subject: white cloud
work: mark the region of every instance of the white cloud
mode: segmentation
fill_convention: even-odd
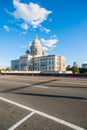
[[[50,31],[50,29],[44,28],[42,29],[47,33],[51,32]]]
[[[57,37],[54,33],[53,38],[57,38]]]
[[[28,30],[29,29],[29,25],[26,23],[22,23],[21,26],[23,29]]]
[[[56,48],[56,44],[58,41],[58,39],[52,39],[46,40],[43,38],[40,40],[43,47],[43,50],[48,52],[48,51],[52,50],[55,46]]]
[[[33,26],[33,28],[35,28],[39,26],[40,24],[46,20],[48,15],[53,12],[49,11],[37,4],[35,4],[32,2],[28,3],[30,4],[22,3],[21,4],[20,0],[13,0],[13,4],[16,10],[13,12],[14,17],[18,19],[22,19],[25,23]]]
[[[8,33],[10,30],[10,28],[6,25],[4,25],[3,27]]]
[[[52,39],[57,39],[57,36],[55,34],[50,37]]]
[[[51,30],[42,26],[41,24],[39,27],[39,29],[43,32],[49,33]]]
[[[44,51],[48,51],[48,48],[44,46],[42,46]]]
[[[58,41],[58,39],[54,39],[46,40],[43,38],[40,40],[42,44],[43,45],[47,47],[54,47],[54,46]]]

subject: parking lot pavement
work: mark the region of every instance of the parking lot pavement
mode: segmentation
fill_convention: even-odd
[[[56,122],[43,116],[36,114],[34,111],[32,112],[23,108],[20,108],[20,106],[17,106],[15,105],[2,100],[0,100],[0,130],[15,130],[13,129],[18,130],[48,130],[48,129],[52,130],[55,129],[53,130],[61,129],[68,130],[72,130],[72,128],[70,128],[64,125],[63,127],[62,124]],[[20,103],[19,105],[21,105]]]
[[[86,130],[87,126],[87,81],[81,80],[80,81],[75,79],[70,80],[70,81],[66,79],[51,79],[47,78],[43,79],[42,78],[38,79],[26,77],[20,77],[22,76],[15,77],[3,76],[0,80],[0,130],[51,130],[70,130],[74,129],[79,130]]]
[[[8,103],[1,100],[0,101],[0,130],[7,130],[9,128],[16,122],[25,116],[31,112],[25,110],[21,108],[21,109],[18,107],[14,105]]]
[[[26,120],[23,124],[19,126],[16,130],[74,130],[71,128],[56,122],[45,117],[41,116],[37,114],[34,114],[30,119]]]
[[[23,105],[13,101],[0,97],[1,103],[1,110],[0,112],[2,113],[0,118],[1,122],[0,130],[4,129],[5,130],[16,130],[14,129],[19,130],[23,130],[23,129],[27,130],[31,129],[29,130],[46,130],[50,129],[55,130],[59,129],[60,130],[70,130],[74,129],[79,130],[85,130],[85,129],[71,123],[67,122],[63,120],[50,115],[34,109]]]

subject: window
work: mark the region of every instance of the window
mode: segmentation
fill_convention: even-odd
[[[49,67],[49,71],[51,68],[52,67]]]
[[[51,62],[48,63],[51,64]]]
[[[52,66],[52,69],[54,69],[54,66]]]
[[[54,64],[54,61],[52,61],[52,64]]]

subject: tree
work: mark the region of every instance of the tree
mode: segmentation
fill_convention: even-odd
[[[0,73],[5,69],[1,68],[0,68]]]
[[[8,71],[11,71],[11,67],[8,67],[4,70]]]
[[[74,62],[73,64],[72,71],[74,74],[78,74],[79,73],[79,69],[77,63],[78,62]]]
[[[0,74],[2,70],[0,67]]]
[[[75,66],[72,67],[72,72],[76,74],[80,73],[79,72],[79,68]]]
[[[69,64],[66,68],[66,71],[71,71],[71,68]]]

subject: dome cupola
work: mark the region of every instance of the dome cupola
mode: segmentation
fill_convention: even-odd
[[[38,35],[36,35],[34,41],[33,39],[32,45],[37,46],[41,46],[40,42],[38,38]]]
[[[38,55],[42,56],[42,47],[37,35],[36,34],[35,38],[32,43],[30,47],[31,53],[31,55]]]

